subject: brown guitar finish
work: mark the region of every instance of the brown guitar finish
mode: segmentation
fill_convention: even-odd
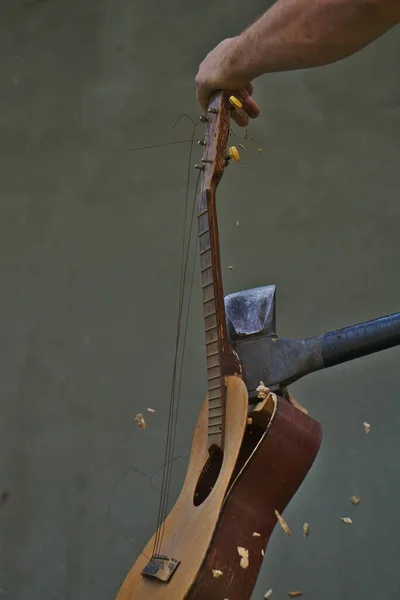
[[[147,558],[141,554],[128,574],[117,596],[117,600],[182,600],[187,597],[187,593],[197,576],[212,539],[219,517],[221,507],[234,471],[244,436],[248,407],[248,398],[246,386],[240,377],[233,376],[227,378],[226,430],[225,437],[224,459],[218,479],[212,491],[202,504],[195,506],[193,500],[198,479],[208,458],[208,401],[206,397],[196,426],[186,478],[178,500],[165,521],[164,537],[160,552],[182,562],[168,583],[153,580],[142,576],[141,572],[148,562]],[[148,558],[152,556],[154,540],[154,535],[143,551]]]
[[[251,459],[247,462],[230,490],[221,512],[213,540],[198,577],[185,600],[250,600],[263,559],[262,551],[266,548],[277,521],[275,509],[281,514],[300,486],[316,457],[322,438],[322,429],[319,423],[293,406],[287,401],[278,398],[277,408],[267,431],[263,433],[256,424],[247,428],[238,467],[244,463],[251,454]],[[249,563],[247,568],[241,568],[238,547],[242,547],[249,551]],[[223,571],[223,575],[217,578],[213,576],[212,569]],[[253,453],[254,445],[259,438],[260,442]],[[252,536],[256,532],[261,536]]]

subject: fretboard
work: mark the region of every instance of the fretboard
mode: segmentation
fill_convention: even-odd
[[[225,388],[222,370],[222,346],[226,332],[226,326],[223,317],[224,313],[223,306],[223,294],[219,253],[217,221],[215,211],[215,203],[210,192],[204,191],[200,197],[198,207],[198,219],[200,260],[205,331],[209,410],[208,419],[208,426],[209,446],[215,444],[222,447],[223,439],[225,404]]]

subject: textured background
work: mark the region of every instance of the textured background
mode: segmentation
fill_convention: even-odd
[[[116,483],[132,466],[147,474],[162,464],[174,349],[188,144],[128,153],[129,148],[191,137],[191,124],[185,119],[172,129],[181,112],[197,116],[193,81],[200,60],[218,41],[241,30],[266,8],[265,2],[118,0],[2,0],[0,7],[0,347],[0,492],[8,490],[10,499],[0,509],[0,589],[8,600],[112,600],[136,555],[132,544],[142,547],[154,530],[158,497],[147,477],[131,470],[112,493]],[[262,117],[252,124],[242,162],[229,168],[218,194],[225,293],[272,283],[278,287],[278,333],[283,336],[309,336],[399,310],[399,137],[400,131],[399,30],[395,30],[357,56],[327,68],[264,77],[256,83],[256,95],[262,107]],[[290,538],[276,528],[253,597],[259,599],[271,587],[277,600],[295,588],[303,590],[305,599],[400,598],[398,562],[400,517],[398,444],[400,416],[397,411],[400,349],[395,349],[307,377],[292,387],[292,392],[324,426],[325,438],[314,468],[284,515],[294,532]],[[176,449],[177,456],[187,452],[205,388],[199,273],[197,267],[190,316]],[[186,457],[176,460],[172,493],[175,498],[184,480]],[[138,430],[133,417],[150,406],[156,409],[145,432]],[[354,508],[348,499],[353,494],[361,495],[362,503]],[[302,524],[311,522],[310,538],[302,538]],[[352,516],[353,526],[342,525],[341,516]],[[361,423],[371,422],[371,433],[366,437]],[[111,495],[112,523],[107,513]],[[192,164],[201,157],[195,148]]]

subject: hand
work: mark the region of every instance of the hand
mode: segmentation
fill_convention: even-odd
[[[195,81],[196,85],[196,94],[200,105],[205,112],[207,111],[210,96],[217,90],[224,90],[229,91],[239,97],[243,104],[243,109],[232,111],[232,117],[238,125],[244,127],[248,124],[249,118],[253,119],[258,117],[260,113],[260,108],[252,97],[253,91],[253,86],[251,82],[235,71],[235,62],[232,56],[232,51],[237,43],[237,38],[228,38],[223,41],[209,53],[200,65]]]

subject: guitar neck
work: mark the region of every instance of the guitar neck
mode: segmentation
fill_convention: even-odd
[[[209,407],[208,426],[209,445],[223,446],[224,421],[226,396],[225,389],[223,363],[223,357],[227,344],[227,334],[220,260],[218,230],[215,199],[215,195],[210,189],[201,193],[198,205],[198,218],[200,257],[205,335]]]

